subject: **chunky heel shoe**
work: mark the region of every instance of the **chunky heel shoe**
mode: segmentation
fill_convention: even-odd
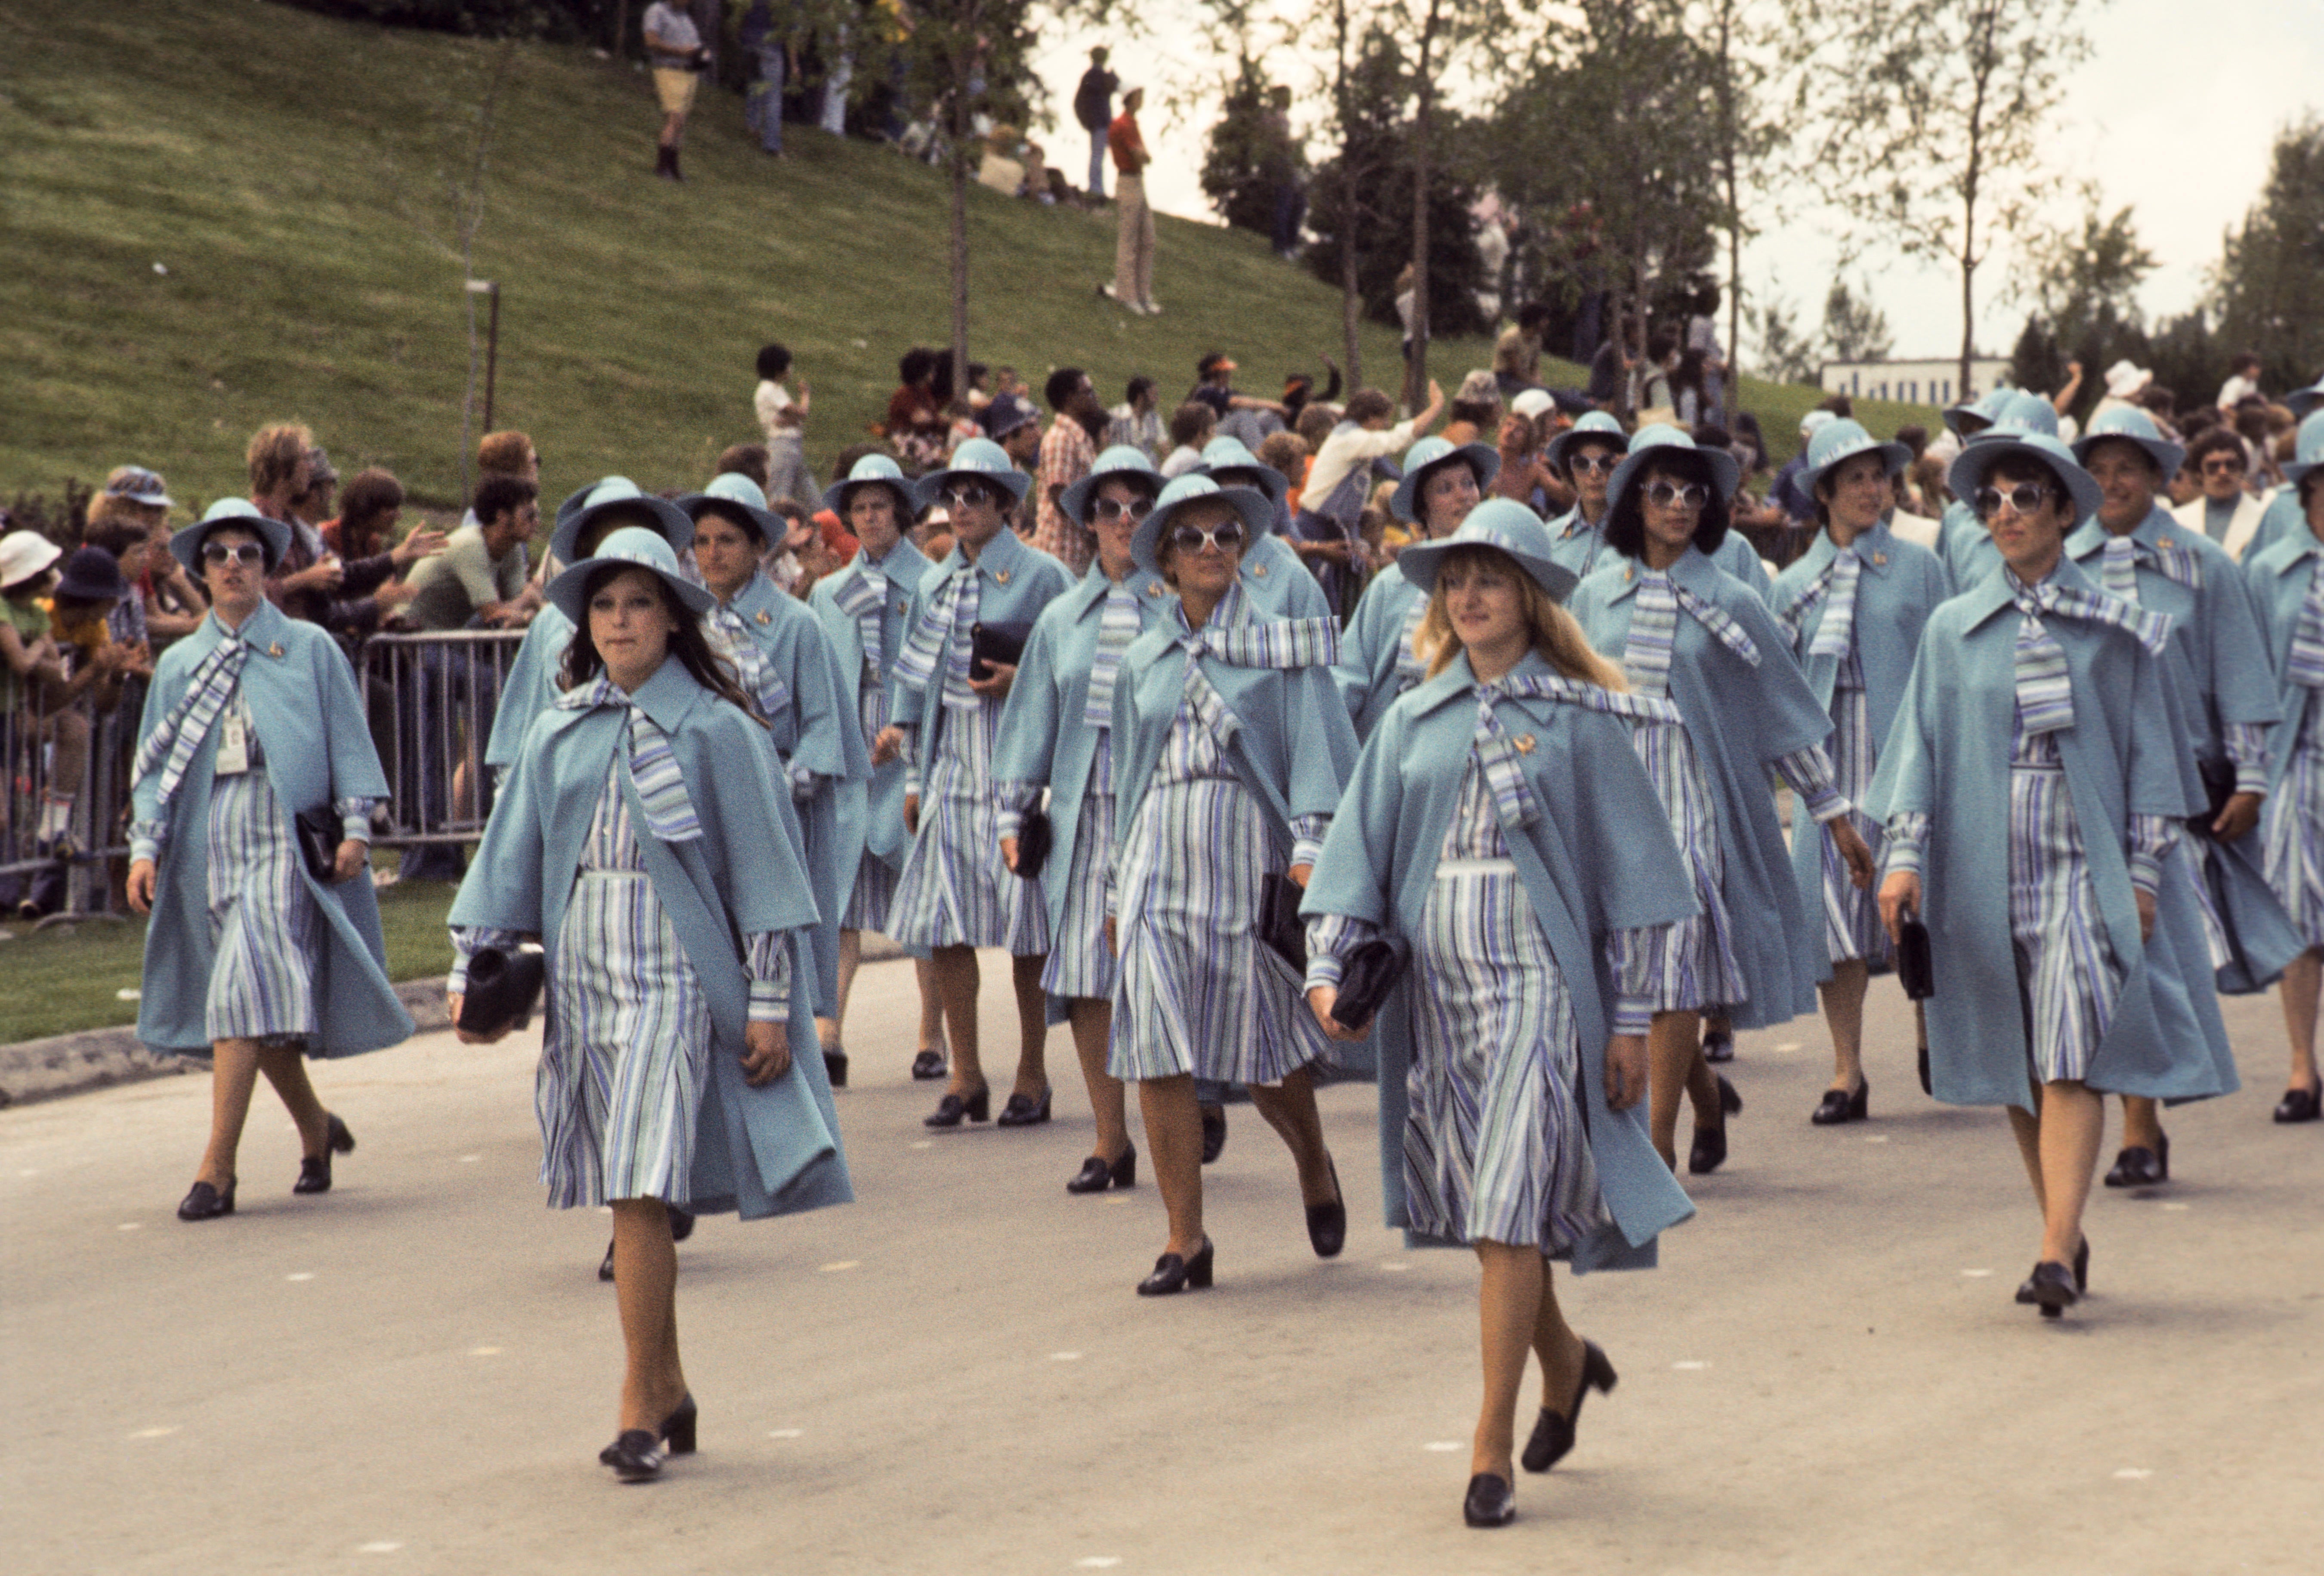
[[[959,1127],[964,1119],[975,1122],[983,1122],[990,1118],[990,1091],[987,1085],[965,1099],[955,1093],[948,1092],[942,1097],[936,1111],[924,1119],[924,1125],[930,1128],[947,1129]]]
[[[2085,1234],[2079,1244],[2072,1267],[2072,1274],[2075,1289],[2078,1295],[2087,1293],[2089,1285],[2089,1266],[2090,1255],[2089,1244]]]
[[[597,1276],[600,1282],[612,1283],[615,1278],[614,1255],[615,1248],[613,1242],[609,1240],[608,1247],[598,1268]]]
[[[230,1215],[235,1212],[235,1183],[230,1181],[222,1192],[207,1182],[197,1181],[177,1208],[178,1218],[186,1221],[198,1221]]]
[[[2289,1088],[2273,1112],[2273,1121],[2281,1124],[2292,1124],[2315,1121],[2324,1115],[2324,1083],[2311,1088]]]
[[[1585,1355],[1582,1373],[1568,1410],[1563,1415],[1547,1406],[1541,1408],[1536,1425],[1525,1448],[1520,1463],[1528,1472],[1547,1472],[1571,1451],[1575,1442],[1579,1415],[1589,1391],[1594,1387],[1601,1393],[1610,1393],[1619,1378],[1604,1352],[1594,1342],[1584,1341]]]
[[[1335,1164],[1327,1157],[1327,1165],[1331,1167],[1335,1196],[1329,1203],[1305,1206],[1305,1224],[1313,1249],[1319,1258],[1329,1258],[1338,1256],[1344,1246],[1347,1221],[1343,1193],[1337,1178]]]
[[[1816,1110],[1812,1113],[1811,1120],[1814,1125],[1835,1125],[1868,1120],[1868,1079],[1861,1081],[1854,1092],[1831,1089],[1825,1091]]]
[[[1516,1519],[1513,1489],[1508,1481],[1496,1474],[1476,1474],[1470,1479],[1462,1506],[1464,1522],[1471,1527],[1485,1528],[1505,1526]]]
[[[1222,1151],[1227,1139],[1227,1120],[1223,1107],[1204,1105],[1200,1108],[1203,1141],[1202,1164],[1207,1166],[1215,1162]]]
[[[948,1062],[944,1051],[936,1049],[923,1049],[916,1054],[911,1068],[911,1077],[916,1081],[934,1081],[947,1077],[949,1073]]]
[[[657,1434],[645,1429],[623,1430],[614,1442],[600,1452],[599,1461],[613,1470],[620,1480],[626,1483],[649,1481],[659,1476],[665,1459]]]
[[[2015,1300],[2019,1304],[2038,1306],[2043,1318],[2055,1319],[2080,1299],[2072,1272],[2065,1264],[2044,1260],[2037,1263],[2029,1277],[2017,1290]]]
[[[2114,1188],[2129,1188],[2156,1185],[2169,1180],[2169,1142],[2167,1135],[2160,1135],[2156,1147],[2151,1148],[2142,1146],[2126,1147],[2119,1152],[2116,1162],[2104,1179],[2105,1185]]]
[[[1138,1295],[1148,1296],[1172,1295],[1185,1289],[1207,1289],[1213,1286],[1213,1247],[1206,1238],[1202,1247],[1190,1259],[1167,1251],[1157,1258],[1153,1272],[1137,1286]]]
[[[1110,1185],[1120,1190],[1135,1186],[1137,1153],[1134,1145],[1127,1147],[1120,1157],[1110,1163],[1099,1157],[1091,1157],[1084,1161],[1079,1173],[1065,1184],[1069,1194],[1083,1194],[1103,1192]]]
[[[1729,1063],[1733,1060],[1735,1050],[1734,1038],[1730,1032],[1711,1032],[1704,1035],[1702,1041],[1702,1052],[1706,1061],[1715,1064]]]
[[[338,1116],[327,1112],[327,1133],[324,1151],[319,1156],[302,1157],[300,1172],[293,1189],[294,1194],[312,1194],[328,1192],[333,1184],[331,1155],[352,1153],[357,1145],[353,1134]]]
[[[822,1053],[829,1085],[834,1089],[846,1088],[847,1083],[849,1059],[843,1047],[836,1045],[824,1047]]]
[[[660,1426],[659,1437],[671,1455],[691,1454],[696,1452],[698,1413],[696,1403],[689,1393]]]
[[[1015,1092],[1009,1097],[996,1122],[998,1127],[1011,1128],[1036,1125],[1048,1122],[1051,1119],[1053,1088],[1045,1088],[1038,1101]]]

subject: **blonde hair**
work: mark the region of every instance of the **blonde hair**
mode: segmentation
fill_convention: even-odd
[[[1531,648],[1561,676],[1617,693],[1628,693],[1627,678],[1619,668],[1591,649],[1578,622],[1509,556],[1497,548],[1468,543],[1449,551],[1438,566],[1437,577],[1413,645],[1432,679],[1445,669],[1463,649],[1452,628],[1445,604],[1443,576],[1460,568],[1490,568],[1515,576]]]

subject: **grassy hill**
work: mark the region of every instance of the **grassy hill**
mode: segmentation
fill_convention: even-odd
[[[163,469],[181,502],[243,490],[243,444],[266,420],[307,420],[341,468],[388,465],[424,500],[456,501],[466,340],[457,194],[473,181],[480,112],[505,46],[472,272],[503,287],[495,422],[533,434],[552,498],[587,476],[619,470],[657,487],[697,481],[724,445],[752,438],[751,356],[764,339],[785,341],[815,393],[808,453],[818,469],[881,415],[903,348],[948,339],[942,178],[880,147],[787,127],[790,161],[768,160],[744,139],[737,97],[706,90],[689,132],[684,187],[650,178],[655,112],[643,74],[581,49],[494,43],[339,22],[259,0],[111,0],[100,7],[0,0],[0,129],[9,151],[0,293],[0,495],[94,478],[127,459]],[[1039,380],[1056,364],[1084,364],[1111,402],[1132,373],[1151,372],[1175,398],[1204,350],[1229,349],[1254,392],[1339,345],[1337,293],[1272,258],[1260,238],[1161,219],[1156,319],[1130,318],[1093,293],[1112,265],[1112,217],[1038,207],[972,189],[972,355]],[[1746,397],[1784,453],[1812,390],[1746,384]],[[1431,359],[1447,387],[1489,355],[1474,341],[1437,344]],[[1397,366],[1394,335],[1369,330],[1364,362],[1377,378]],[[1877,430],[1932,413],[1899,406],[1864,412]]]

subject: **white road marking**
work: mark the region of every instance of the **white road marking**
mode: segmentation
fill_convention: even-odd
[[[2135,1468],[2124,1468],[2116,1470],[2112,1474],[2115,1479],[2125,1480],[2143,1480],[2151,1478],[2153,1474],[2152,1469]]]
[[[502,1354],[503,1349],[496,1346],[481,1346],[471,1350],[468,1355],[475,1357],[491,1357]]]
[[[1684,1371],[1701,1371],[1709,1369],[1711,1365],[1709,1361],[1690,1359],[1678,1361],[1674,1363],[1674,1369]]]
[[[132,1231],[141,1229],[143,1222],[134,1221],[119,1223],[117,1230],[123,1231]]]
[[[314,1272],[293,1272],[285,1276],[286,1280],[291,1282],[301,1282],[311,1281],[316,1278]]]
[[[355,1551],[360,1553],[390,1553],[400,1551],[404,1545],[398,1542],[385,1541],[377,1541],[358,1545]]]
[[[1977,1278],[1990,1277],[1994,1272],[1991,1268],[1965,1268],[1960,1273],[1965,1277]]]
[[[134,1440],[146,1440],[161,1438],[180,1431],[178,1425],[161,1425],[143,1429],[134,1432],[126,1437]]]
[[[819,1267],[819,1271],[823,1273],[844,1272],[860,1267],[861,1260],[844,1260],[826,1264]]]
[[[769,1437],[782,1440],[797,1439],[802,1437],[803,1431],[798,1428],[779,1428],[770,1431]]]
[[[1084,1353],[1077,1351],[1057,1351],[1051,1354],[1051,1361],[1066,1362],[1080,1360]]]

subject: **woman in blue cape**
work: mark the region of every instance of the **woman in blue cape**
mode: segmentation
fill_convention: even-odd
[[[833,1043],[841,1043],[864,931],[886,932],[897,879],[910,841],[902,815],[908,770],[899,734],[881,743],[895,708],[893,672],[906,639],[910,598],[931,564],[903,534],[917,512],[917,495],[895,462],[885,455],[867,455],[824,494],[824,507],[840,518],[861,545],[854,559],[816,581],[808,605],[822,622],[840,671],[842,701],[859,723],[872,770],[869,780],[843,783],[836,793],[836,861],[848,887],[839,919],[836,1006],[817,1029]],[[915,956],[914,970],[921,1003],[921,1025],[910,1074],[918,1081],[946,1076],[940,1002],[929,958]]]
[[[815,1017],[826,1071],[835,1088],[846,1083],[847,1056],[837,1037],[839,926],[855,871],[842,849],[837,795],[844,785],[867,781],[872,770],[865,740],[841,697],[844,678],[821,622],[803,603],[775,587],[760,568],[763,554],[788,529],[782,517],[765,508],[763,493],[750,478],[728,472],[713,479],[705,491],[676,501],[694,522],[693,553],[705,586],[717,603],[706,622],[722,637],[745,691],[766,721],[799,824],[803,855],[820,920],[806,935],[812,945],[796,980],[800,1017]]]
[[[1543,1365],[1543,1402],[1523,1465],[1545,1472],[1569,1450],[1587,1389],[1610,1390],[1617,1377],[1604,1353],[1565,1324],[1547,1263],[1563,1258],[1576,1269],[1651,1267],[1658,1233],[1692,1212],[1640,1120],[1661,931],[1697,912],[1690,878],[1629,741],[1627,718],[1676,719],[1670,702],[1636,697],[1554,600],[1567,574],[1550,559],[1548,534],[1524,504],[1499,499],[1480,504],[1449,539],[1406,548],[1398,562],[1428,599],[1420,633],[1430,675],[1394,705],[1367,744],[1307,888],[1309,1001],[1320,1023],[1337,1039],[1361,1034],[1332,1016],[1350,954],[1386,934],[1411,946],[1411,964],[1382,1010],[1380,1147],[1388,1219],[1417,1241],[1471,1245],[1480,1259],[1485,1387],[1463,1514],[1472,1526],[1511,1520],[1516,1409],[1529,1350]]]
[[[242,499],[223,499],[171,539],[171,554],[204,584],[214,605],[197,629],[163,653],[148,692],[132,775],[134,814],[126,896],[134,910],[152,914],[145,941],[138,1036],[152,1050],[213,1058],[212,1129],[197,1179],[177,1212],[190,1222],[235,1212],[238,1145],[257,1076],[263,1072],[299,1128],[303,1158],[294,1194],[319,1194],[332,1186],[332,1154],[354,1149],[352,1132],[317,1099],[301,1055],[346,1056],[401,1043],[414,1028],[385,976],[383,935],[366,864],[371,806],[388,795],[351,669],[337,645],[317,625],[288,619],[264,597],[264,578],[290,546],[290,530]],[[320,823],[332,853],[328,874],[318,875],[302,853],[302,819]]]
[[[1392,563],[1368,584],[1343,635],[1334,676],[1360,740],[1368,739],[1396,699],[1420,681],[1423,666],[1413,645],[1428,598]],[[1481,442],[1457,447],[1442,438],[1429,437],[1416,442],[1405,454],[1402,477],[1391,498],[1395,517],[1416,525],[1422,541],[1443,539],[1457,529],[1499,473],[1499,454]],[[1576,576],[1561,575],[1561,585],[1569,591]]]
[[[2292,1055],[2287,1090],[2273,1114],[2278,1123],[2314,1122],[2324,1111],[2324,1081],[2319,1081],[2315,1049],[2319,978],[2324,975],[2324,707],[2317,698],[2324,687],[2324,450],[2285,466],[2286,486],[2302,508],[2306,528],[2299,536],[2283,536],[2246,561],[2245,571],[2261,617],[2280,693],[2282,718],[2272,737],[2272,779],[2264,835],[2267,874],[2306,946],[2285,970],[2282,994]]]
[[[2064,550],[2106,593],[2171,617],[2171,642],[2163,660],[2181,724],[2181,760],[2194,775],[2190,788],[2204,815],[2179,838],[2179,853],[2159,889],[2158,926],[2163,939],[2148,948],[2148,972],[2155,988],[2183,994],[2218,1069],[2220,1093],[2239,1086],[2218,994],[2255,994],[2275,982],[2304,946],[2266,880],[2259,822],[2270,782],[2267,734],[2282,714],[2256,614],[2240,568],[2222,547],[2181,525],[2157,501],[2158,489],[2179,470],[2185,451],[2163,437],[2145,411],[2126,407],[2101,413],[2071,448],[2099,489],[2101,506],[2068,536]],[[2122,1150],[2104,1180],[2111,1187],[2148,1187],[2170,1179],[2170,1146],[2155,1101],[2126,1096]]]
[[[1202,1219],[1201,1129],[1195,1079],[1241,1083],[1294,1154],[1312,1247],[1328,1258],[1344,1245],[1345,1210],[1315,1106],[1310,1064],[1331,1060],[1329,1043],[1301,1003],[1301,977],[1259,931],[1268,892],[1291,911],[1353,764],[1357,744],[1329,676],[1338,630],[1332,619],[1270,620],[1255,617],[1238,572],[1245,543],[1266,528],[1270,508],[1262,493],[1187,474],[1168,484],[1133,537],[1133,558],[1178,593],[1122,657],[1114,688],[1111,733],[1117,816],[1107,921],[1119,960],[1109,1072],[1139,1084],[1149,1152],[1168,1216],[1168,1241],[1139,1292],[1154,1296],[1211,1285],[1213,1256]]]
[[[1059,499],[1064,514],[1094,536],[1098,550],[1082,581],[1047,607],[1033,630],[1003,713],[992,768],[1004,862],[1022,877],[1020,832],[1045,788],[1053,843],[1036,878],[1048,915],[1050,948],[1040,980],[1044,991],[1065,1009],[1090,1097],[1095,1126],[1094,1150],[1065,1187],[1077,1195],[1135,1184],[1136,1153],[1128,1133],[1122,1083],[1106,1069],[1118,966],[1104,936],[1105,902],[1115,832],[1113,696],[1124,652],[1160,613],[1168,596],[1161,580],[1139,568],[1130,550],[1135,529],[1154,505],[1162,480],[1143,451],[1125,446],[1108,449]]]
[[[1210,477],[1221,487],[1246,487],[1262,492],[1270,505],[1269,526],[1252,539],[1245,552],[1240,576],[1256,610],[1264,617],[1300,619],[1330,615],[1331,607],[1321,583],[1286,539],[1288,531],[1287,478],[1259,459],[1240,439],[1221,436],[1205,446],[1194,472]]]
[[[2006,1105],[2043,1221],[2037,1263],[2016,1299],[2055,1317],[2087,1287],[2088,1244],[2080,1226],[2103,1131],[2102,1092],[2190,1099],[2215,1090],[2214,1062],[2181,996],[2155,991],[2145,955],[2163,869],[2189,802],[2163,665],[2170,619],[2106,595],[2062,551],[2068,531],[2100,502],[2097,486],[2056,438],[2033,435],[1986,438],[1957,458],[1947,479],[1986,523],[2003,566],[1932,615],[1867,804],[1887,838],[1880,908],[1893,939],[1908,917],[1926,922],[1936,992],[1924,1003],[1932,1093],[1946,1103]]]
[[[678,576],[677,557],[657,533],[624,528],[551,583],[550,599],[576,626],[558,704],[535,720],[449,916],[456,957],[447,987],[456,1024],[463,1009],[470,958],[536,937],[544,945],[549,993],[535,1101],[543,1136],[542,1175],[553,1208],[611,1205],[625,1366],[616,1439],[599,1458],[626,1481],[655,1477],[666,1455],[693,1450],[698,1414],[679,1362],[675,1318],[676,1258],[668,1206],[760,1218],[848,1202],[852,1194],[822,1060],[789,1049],[791,934],[813,926],[816,909],[779,814],[788,801],[753,706],[703,631],[711,596]]]
[[[1809,443],[1805,484],[1822,528],[1805,553],[1777,577],[1772,599],[1777,622],[1834,728],[1831,747],[1837,790],[1860,806],[1908,679],[1923,626],[1951,590],[1935,553],[1896,537],[1885,520],[1893,504],[1893,481],[1911,458],[1905,445],[1879,442],[1851,419],[1821,426]],[[1868,1116],[1868,1082],[1862,1065],[1863,1008],[1870,973],[1889,966],[1891,951],[1874,893],[1855,880],[1832,843],[1819,835],[1803,802],[1794,801],[1791,852],[1797,889],[1810,910],[1809,960],[1815,971],[1836,1060],[1833,1078],[1810,1119],[1819,1126],[1862,1120]],[[1859,809],[1849,812],[1849,822],[1877,853],[1879,828]]]
[[[1698,448],[1687,436],[1658,424],[1638,433],[1609,485],[1606,539],[1614,556],[1575,589],[1571,607],[1597,651],[1621,661],[1635,694],[1675,702],[1681,722],[1635,720],[1632,738],[1692,873],[1702,914],[1673,927],[1665,939],[1653,1051],[1652,1127],[1658,1149],[1673,1163],[1680,1092],[1690,1094],[1695,1119],[1689,1172],[1714,1172],[1726,1157],[1725,1116],[1741,1111],[1739,1095],[1702,1057],[1700,1015],[1720,1009],[1737,1027],[1771,1027],[1814,1009],[1821,915],[1812,916],[1795,879],[1769,790],[1770,771],[1793,788],[1858,882],[1868,883],[1873,865],[1823,748],[1832,723],[1792,657],[1790,641],[1757,592],[1714,566],[1710,556],[1724,542],[1739,467],[1724,450]]]

